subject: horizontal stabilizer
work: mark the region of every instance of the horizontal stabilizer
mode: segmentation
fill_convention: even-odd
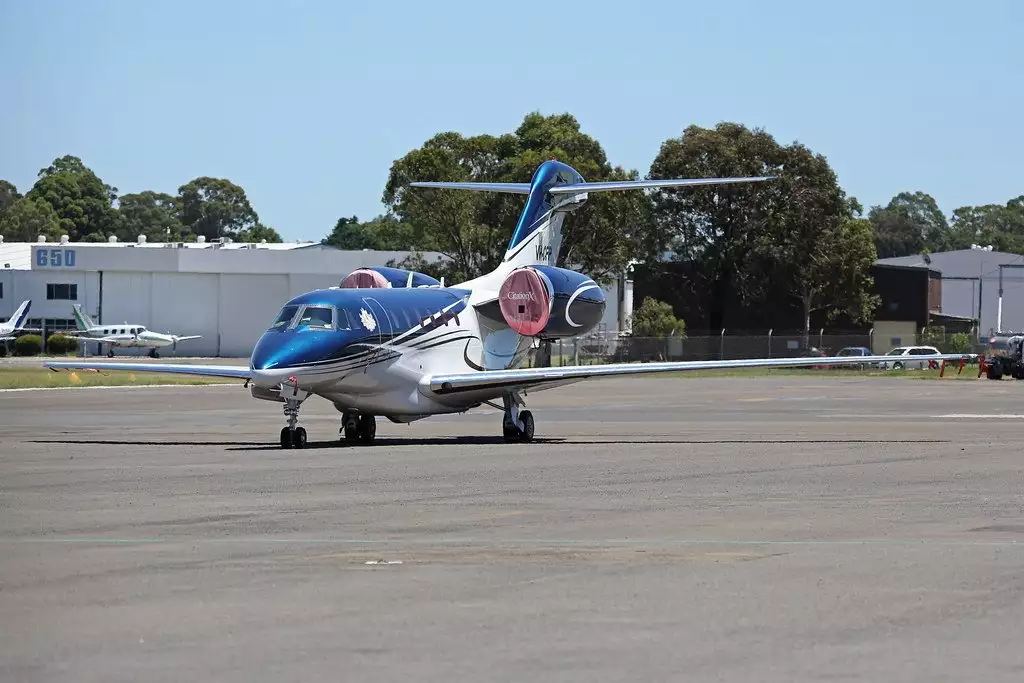
[[[759,177],[708,178],[686,179],[678,179],[592,182],[554,186],[548,190],[551,194],[569,194],[636,189],[644,189],[664,187],[673,187],[718,184],[724,184],[765,181],[775,179],[775,176]]]
[[[531,186],[530,183],[475,182],[411,182],[408,186],[417,187],[470,190],[481,191],[488,191],[519,194],[529,194]]]

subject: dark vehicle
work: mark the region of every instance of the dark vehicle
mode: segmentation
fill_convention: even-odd
[[[981,359],[979,370],[986,373],[988,379],[999,380],[1005,375],[1018,379],[1024,379],[1024,335],[1019,334],[1009,335],[1004,334],[990,337],[987,351]]]

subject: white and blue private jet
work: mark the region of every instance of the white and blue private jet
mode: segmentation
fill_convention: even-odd
[[[567,338],[587,333],[601,321],[606,303],[602,288],[585,274],[554,266],[560,248],[563,217],[583,205],[590,192],[764,181],[767,177],[588,182],[572,167],[557,161],[542,162],[529,183],[415,182],[412,187],[506,192],[526,195],[526,204],[501,262],[492,273],[449,287],[423,274],[381,267],[359,269],[344,279],[339,287],[309,291],[287,302],[255,345],[248,367],[234,366],[60,361],[44,363],[54,369],[124,370],[244,379],[253,397],[282,403],[287,425],[280,432],[281,448],[303,448],[307,441],[306,430],[297,424],[301,403],[314,394],[331,402],[341,414],[343,441],[372,444],[376,431],[376,415],[405,424],[437,414],[461,413],[485,404],[503,410],[503,435],[507,441],[531,441],[534,437],[534,418],[523,401],[526,393],[602,377],[723,368],[835,365],[881,361],[884,357],[817,357],[642,363],[530,368],[521,368],[536,340]],[[966,356],[937,354],[932,360],[961,361]]]

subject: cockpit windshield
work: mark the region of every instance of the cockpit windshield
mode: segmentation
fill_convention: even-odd
[[[306,306],[300,315],[298,320],[297,327],[308,327],[322,329],[334,329],[333,314],[334,308],[326,306]]]
[[[356,307],[352,309],[323,304],[294,304],[283,307],[270,329],[275,330],[330,330],[335,331],[372,330],[376,329],[376,319],[364,308]]]
[[[294,317],[299,307],[295,305],[285,306],[281,311],[271,327],[271,329],[281,329],[286,328]]]

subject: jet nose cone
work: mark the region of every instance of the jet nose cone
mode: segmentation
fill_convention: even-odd
[[[250,364],[252,370],[271,370],[281,365],[286,351],[286,341],[281,334],[265,334],[259,339],[252,352]]]

